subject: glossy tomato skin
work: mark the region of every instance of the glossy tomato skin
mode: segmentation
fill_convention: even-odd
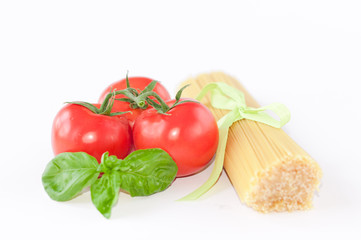
[[[95,157],[100,164],[101,157],[104,152],[108,151],[110,155],[115,155],[119,158],[124,158],[129,152],[132,144],[131,137],[131,131],[128,120],[124,117],[120,116],[116,116],[112,117],[103,115],[96,114],[82,106],[74,104],[67,104],[58,112],[53,122],[52,131],[52,145],[54,154],[56,155],[63,152],[85,152]]]
[[[133,113],[128,113],[123,115],[129,120],[132,125],[136,118],[142,113],[142,109],[131,109],[129,103],[120,101],[115,101],[111,112],[117,112],[130,111]],[[130,88],[131,87],[142,91],[153,79],[148,78],[144,77],[129,77]],[[123,79],[113,83],[104,90],[99,99],[98,103],[102,103],[108,93],[112,90],[121,90],[126,88],[126,79]],[[162,84],[158,82],[153,90],[155,92],[165,101],[170,99],[170,95],[166,89]],[[117,95],[117,98],[121,98],[126,96],[119,94],[121,95]]]
[[[178,105],[166,113],[170,115],[160,114],[153,108],[148,109],[141,114],[136,120],[133,129],[133,137],[135,149],[160,148],[168,152],[175,162],[177,163],[178,169],[177,177],[182,177],[194,174],[204,169],[211,160],[216,151],[218,143],[218,129],[216,121],[207,107],[200,103],[189,102]],[[175,101],[166,102],[170,105]]]

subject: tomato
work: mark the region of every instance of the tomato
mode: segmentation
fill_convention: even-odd
[[[131,111],[123,115],[129,120],[132,126],[135,119],[140,115],[143,110],[138,108],[134,109],[131,108],[129,102],[115,101],[111,112],[118,112]],[[138,90],[138,92],[142,91],[147,85],[153,81],[152,79],[144,77],[128,77],[129,81],[130,87]],[[126,79],[121,80],[113,83],[104,90],[100,97],[98,103],[102,103],[109,92],[115,90],[121,90],[127,88]],[[155,92],[165,101],[170,99],[170,96],[168,92],[165,87],[158,82],[155,86],[153,90]],[[125,96],[121,94],[115,96],[118,98],[124,98]]]
[[[150,108],[144,111],[136,120],[133,129],[133,140],[136,149],[160,148],[164,150],[171,156],[178,166],[177,178],[194,174],[204,169],[211,160],[216,151],[218,143],[218,127],[215,119],[207,107],[200,103],[194,102],[184,102],[171,109],[165,114],[158,113],[154,108]],[[169,106],[173,104],[175,100],[165,101]]]
[[[64,152],[85,152],[95,157],[100,164],[101,157],[104,152],[108,151],[110,155],[115,155],[119,158],[124,158],[129,153],[131,146],[131,131],[128,120],[122,116],[107,116],[94,113],[85,107],[75,104],[67,104],[58,112],[53,122],[52,131],[52,145],[55,155]],[[93,104],[97,107],[101,106],[98,104]]]

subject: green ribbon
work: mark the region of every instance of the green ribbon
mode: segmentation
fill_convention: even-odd
[[[219,129],[219,141],[212,173],[206,182],[196,190],[179,200],[193,200],[197,199],[209,190],[217,181],[223,169],[223,164],[229,129],[233,123],[242,119],[248,119],[266,124],[276,128],[280,128],[290,120],[290,113],[286,106],[279,103],[275,103],[259,108],[253,108],[246,105],[244,94],[240,91],[230,86],[223,82],[214,82],[208,84],[204,87],[196,98],[199,102],[208,92],[211,92],[211,105],[215,108],[229,110],[231,111],[218,120],[217,124]],[[278,116],[279,120],[277,120],[267,113],[266,111],[271,111]]]

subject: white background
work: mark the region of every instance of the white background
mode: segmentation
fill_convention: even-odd
[[[34,238],[39,239],[253,239],[248,236],[277,239],[294,238],[339,237],[360,236],[361,192],[361,127],[360,98],[361,62],[361,1],[308,0],[201,1],[0,1],[0,67],[1,129],[0,220],[0,239]],[[170,188],[163,192],[149,197],[132,198],[122,193],[109,221],[103,218],[92,205],[89,192],[69,202],[59,203],[51,200],[42,188],[41,176],[46,164],[53,158],[50,141],[52,119],[65,101],[80,100],[95,102],[102,91],[108,84],[124,77],[128,69],[130,76],[143,75],[159,80],[174,94],[177,85],[188,77],[216,70],[224,71],[240,80],[262,105],[277,102],[285,103],[292,111],[292,120],[283,129],[317,160],[324,172],[320,192],[314,197],[314,208],[309,211],[288,213],[260,214],[241,203],[224,173],[214,188],[198,201],[185,203],[174,201],[196,188],[209,176],[210,168],[195,176],[176,180]]]

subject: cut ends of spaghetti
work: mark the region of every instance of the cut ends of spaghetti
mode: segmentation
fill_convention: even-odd
[[[246,204],[258,211],[265,213],[276,211],[274,212],[305,210],[312,208],[312,198],[319,185],[322,174],[320,169],[316,162],[306,157],[299,156],[291,160],[283,161],[267,170],[259,174],[260,176],[252,181],[252,185],[250,193],[245,198]]]

